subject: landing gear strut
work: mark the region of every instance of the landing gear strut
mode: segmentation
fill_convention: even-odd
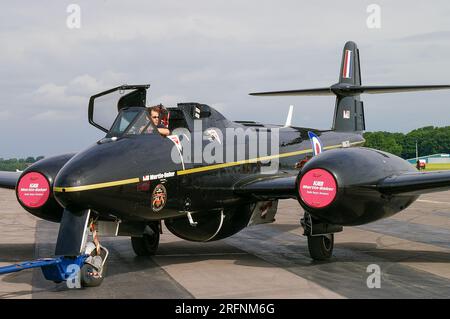
[[[339,232],[343,230],[342,226],[323,223],[315,219],[307,212],[305,212],[304,216],[301,220],[301,224],[304,229],[304,235],[307,236],[308,242],[308,247],[311,258],[318,261],[322,261],[327,260],[331,258],[334,246],[334,233]]]
[[[157,224],[151,224],[147,225],[142,236],[143,237],[131,237],[132,248],[137,256],[150,256],[155,254],[158,248],[160,239],[160,226]]]
[[[103,281],[106,271],[106,263],[109,253],[107,249],[100,244],[97,231],[98,225],[97,220],[91,219],[91,212],[89,209],[78,211],[71,211],[65,209],[62,218],[55,251],[55,255],[67,256],[64,258],[73,258],[73,256],[83,256],[83,260],[78,266],[80,267],[79,278],[81,286],[86,287],[95,287],[100,285]],[[89,231],[92,235],[92,241],[88,241]],[[67,277],[67,269],[66,272],[65,277]]]

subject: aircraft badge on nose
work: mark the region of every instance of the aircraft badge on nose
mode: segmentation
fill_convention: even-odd
[[[167,192],[165,186],[161,184],[158,184],[155,188],[152,194],[152,198],[151,200],[153,212],[157,212],[161,211],[164,207],[166,203],[167,199]]]

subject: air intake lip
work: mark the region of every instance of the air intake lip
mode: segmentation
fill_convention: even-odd
[[[37,208],[42,207],[46,203],[50,196],[50,187],[49,183],[47,179],[43,174],[36,172],[28,172],[20,178],[17,187],[17,196],[20,202],[25,206],[29,208]]]
[[[308,207],[319,209],[329,206],[335,199],[337,194],[337,183],[333,175],[329,171],[319,168],[313,169],[306,172],[301,178],[298,191],[301,199]]]

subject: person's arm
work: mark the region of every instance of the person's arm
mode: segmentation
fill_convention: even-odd
[[[158,128],[159,133],[164,136],[166,136],[170,135],[170,130],[166,128]]]
[[[158,131],[162,136],[166,136],[170,135],[170,130],[163,125],[164,124],[160,124],[158,125],[157,126]]]

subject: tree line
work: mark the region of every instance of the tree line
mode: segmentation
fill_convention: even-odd
[[[37,157],[18,158],[14,158],[8,159],[0,158],[0,171],[10,171],[23,170],[30,165],[44,158],[44,156],[39,156]]]
[[[416,141],[419,156],[423,156],[440,153],[450,153],[450,126],[442,127],[427,126],[411,131],[407,134],[399,133],[394,133],[381,131],[375,132],[368,132],[364,133],[364,138],[367,140],[364,146],[388,152],[407,159],[416,157]]]

